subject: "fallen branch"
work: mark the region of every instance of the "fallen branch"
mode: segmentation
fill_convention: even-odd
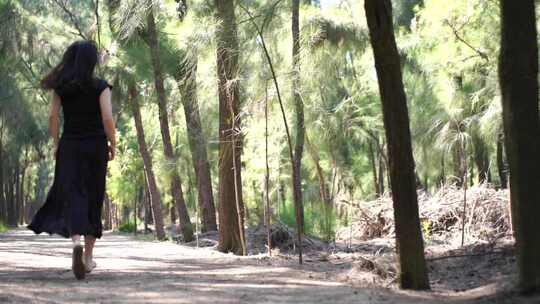
[[[498,254],[502,254],[507,253],[507,251],[501,250],[497,251],[493,251],[480,253],[475,254],[471,254],[453,255],[437,257],[427,258],[428,261],[433,261],[447,259],[456,258],[475,257],[483,256],[487,255]]]

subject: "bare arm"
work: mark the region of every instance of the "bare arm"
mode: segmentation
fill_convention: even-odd
[[[59,113],[61,105],[61,101],[59,96],[53,91],[52,96],[52,101],[50,109],[48,123],[49,133],[50,135],[53,139],[55,150],[58,145],[59,139],[59,123],[60,125],[59,117]]]
[[[116,145],[115,128],[115,123],[113,118],[111,100],[111,92],[109,88],[106,88],[101,94],[99,99],[101,111],[102,120],[103,124],[109,143],[109,158],[110,160],[114,159],[114,153]]]

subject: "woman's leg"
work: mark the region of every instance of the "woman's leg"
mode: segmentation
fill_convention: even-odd
[[[86,265],[91,266],[91,264],[93,260],[93,250],[96,239],[94,236],[87,235],[86,234],[84,238],[85,244],[85,259]]]
[[[85,269],[83,259],[83,249],[81,245],[80,244],[80,235],[73,235],[72,238],[73,243],[72,264],[72,269],[75,276],[78,280],[84,279],[85,275]]]
[[[73,246],[74,247],[78,245],[80,245],[80,237],[81,239],[80,235],[74,235],[70,238],[72,238]]]

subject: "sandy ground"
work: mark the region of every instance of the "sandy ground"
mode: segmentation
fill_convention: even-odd
[[[209,248],[194,248],[167,242],[144,241],[130,236],[108,233],[97,243],[95,257],[98,267],[85,280],[77,281],[70,270],[71,260],[70,242],[61,238],[45,235],[36,235],[23,229],[0,233],[0,303],[223,303],[406,303],[464,303],[540,303],[540,298],[523,298],[516,295],[509,284],[499,280],[464,291],[451,291],[437,290],[426,292],[408,292],[362,285],[350,280],[339,280],[340,275],[351,272],[346,263],[336,263],[331,260],[308,259],[304,266],[298,266],[295,260],[282,257],[269,258],[263,255],[243,257],[222,254]]]

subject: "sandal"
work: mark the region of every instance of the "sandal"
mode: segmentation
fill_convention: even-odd
[[[97,265],[95,261],[93,261],[89,264],[91,265],[87,265],[85,262],[85,269],[86,273],[88,273],[92,272],[93,269],[96,268]]]
[[[81,245],[77,245],[73,247],[72,260],[72,269],[76,279],[81,280],[85,278],[85,267],[83,261],[83,248]]]

